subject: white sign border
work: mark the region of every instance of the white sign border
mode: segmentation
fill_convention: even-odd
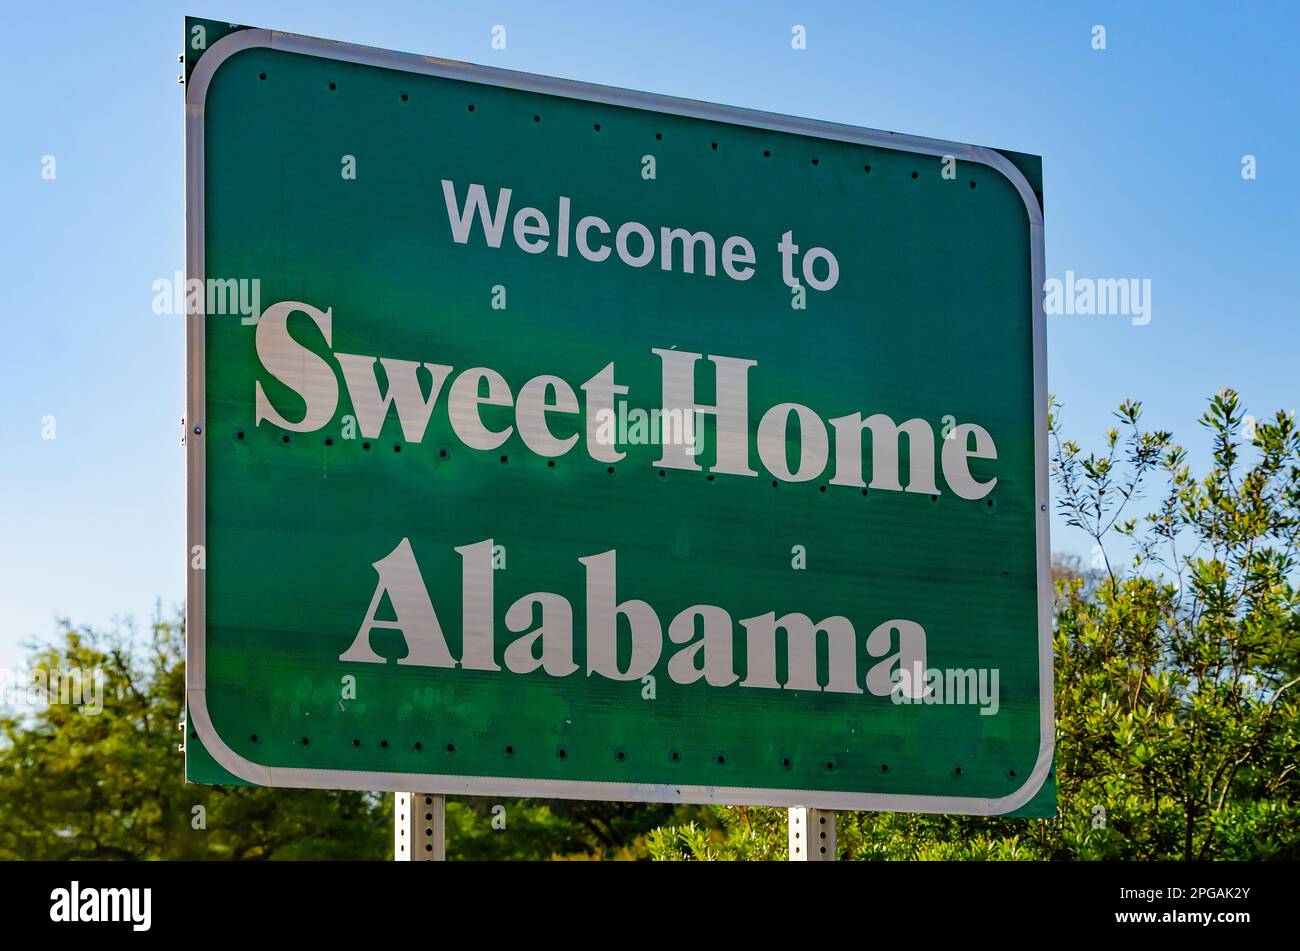
[[[204,279],[204,111],[207,91],[219,66],[241,50],[264,48],[334,60],[839,141],[979,163],[1002,173],[1020,193],[1026,208],[1030,232],[1035,459],[1039,641],[1040,746],[1036,764],[1018,790],[1000,798],[885,794],[744,787],[580,781],[263,766],[238,755],[217,734],[206,707],[205,634],[206,606],[205,571],[189,567],[189,553],[206,544],[204,315],[186,317],[187,645],[186,691],[190,726],[215,760],[238,778],[263,786],[391,791],[417,790],[431,794],[516,796],[597,800],[815,807],[824,809],[991,815],[1007,814],[1031,801],[1053,768],[1054,716],[1047,447],[1046,332],[1043,304],[1044,250],[1042,210],[1030,184],[1009,159],[991,149],[487,67],[431,57],[389,51],[262,29],[243,29],[223,37],[206,51],[191,73],[185,89],[186,277]]]

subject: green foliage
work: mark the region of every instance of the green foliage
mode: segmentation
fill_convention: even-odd
[[[784,858],[788,840],[786,813],[782,810],[758,807],[712,807],[713,815],[707,820],[713,824],[702,824],[695,821],[654,830],[647,839],[651,856],[657,860],[683,861],[688,860],[748,860]]]
[[[1119,424],[1104,435],[1105,452],[1090,455],[1061,435],[1059,406],[1052,407],[1053,477],[1064,520],[1094,538],[1100,568],[1080,572],[1077,561],[1057,560],[1054,640],[1057,714],[1056,763],[1060,818],[1053,820],[841,813],[837,825],[840,856],[861,859],[1190,859],[1300,858],[1300,711],[1296,687],[1300,665],[1300,596],[1295,585],[1300,524],[1300,435],[1289,413],[1257,424],[1247,418],[1235,392],[1216,394],[1200,421],[1212,434],[1213,457],[1208,473],[1196,479],[1170,433],[1142,430],[1140,404],[1128,400],[1115,413]],[[649,839],[656,859],[785,858],[784,811],[717,808],[708,827],[695,824],[658,829]],[[1132,560],[1125,571],[1116,568],[1106,542],[1116,534],[1125,539]],[[1147,512],[1135,513],[1134,504],[1157,479],[1160,491]]]
[[[697,807],[676,807],[670,805],[561,800],[493,799],[472,798],[448,801],[447,817],[448,857],[452,859],[505,860],[561,859],[566,860],[612,859],[627,860],[648,858],[646,835],[656,827],[698,816],[703,811]]]
[[[11,711],[0,720],[0,859],[307,859],[383,857],[391,842],[391,808],[381,797],[365,793],[187,785],[183,781],[181,717],[184,679],[182,623],[158,620],[142,646],[131,631],[103,634],[66,625],[59,643],[38,651],[33,670],[101,669],[104,674],[102,712],[90,716],[67,704]]]

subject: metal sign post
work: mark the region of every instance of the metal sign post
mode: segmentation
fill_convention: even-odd
[[[444,861],[446,857],[445,824],[445,795],[399,792],[395,794],[394,811],[394,861]]]
[[[838,860],[836,834],[836,816],[834,811],[807,807],[793,807],[788,810],[788,824],[789,838],[788,861],[834,861]]]

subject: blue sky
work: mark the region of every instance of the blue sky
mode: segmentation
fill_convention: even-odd
[[[152,313],[152,282],[183,268],[182,87],[175,82],[185,13],[515,69],[1040,154],[1045,166],[1047,274],[1151,279],[1151,322],[1075,317],[1049,319],[1049,383],[1065,404],[1068,431],[1094,444],[1114,405],[1129,395],[1144,401],[1150,426],[1172,429],[1203,463],[1207,443],[1195,420],[1207,396],[1223,385],[1236,387],[1254,414],[1300,407],[1296,290],[1300,264],[1300,188],[1294,165],[1300,140],[1292,101],[1300,74],[1293,46],[1300,15],[1292,4],[1261,3],[1237,10],[1208,4],[1014,3],[512,3],[219,2],[14,5],[0,34],[0,109],[6,130],[0,152],[0,288],[5,346],[0,349],[0,606],[0,667],[21,662],[21,641],[53,634],[56,614],[94,625],[181,602],[184,583],[184,472],[178,420],[183,411],[183,332],[180,319]],[[1056,526],[1054,548],[1086,552],[1080,537]],[[807,27],[807,50],[789,47],[793,24]],[[489,48],[494,24],[507,27],[507,50]],[[1256,156],[1258,179],[1242,180],[1242,156]],[[1092,28],[1106,27],[1106,50],[1092,49]],[[41,178],[45,155],[55,156],[57,178]],[[42,439],[43,420],[53,416],[56,439]]]

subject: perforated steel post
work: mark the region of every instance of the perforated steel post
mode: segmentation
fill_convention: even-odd
[[[804,807],[793,807],[788,810],[789,850],[788,861],[835,861],[837,857],[836,836],[836,817],[835,811]]]
[[[441,795],[420,793],[395,793],[394,816],[394,861],[445,861],[445,797]]]

